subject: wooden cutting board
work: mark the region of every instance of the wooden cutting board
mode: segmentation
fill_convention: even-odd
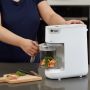
[[[2,76],[4,77],[0,77],[0,82],[13,83],[20,83],[33,81],[42,80],[42,77],[40,76],[35,76],[27,74],[24,76],[18,76],[17,78],[11,79],[7,77],[7,74],[6,74],[4,75]]]

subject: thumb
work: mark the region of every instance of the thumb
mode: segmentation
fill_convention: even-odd
[[[33,40],[34,45],[38,47],[39,47],[38,42],[34,41]]]

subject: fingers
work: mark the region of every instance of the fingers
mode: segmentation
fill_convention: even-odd
[[[32,44],[29,50],[28,49],[28,53],[30,53],[30,56],[35,56],[39,51],[39,46],[37,42],[36,41],[32,41]]]
[[[30,49],[26,52],[29,53],[30,56],[35,56],[38,52],[38,50],[35,50],[31,48],[32,49]]]
[[[33,41],[32,42],[33,46],[32,44],[32,49],[36,50],[37,52],[39,50],[39,46],[37,42]]]
[[[39,52],[37,51],[32,50],[34,49],[29,49],[25,52],[30,56],[34,56]]]
[[[65,24],[84,24],[84,22],[80,20],[69,20],[68,22],[67,20]]]
[[[79,20],[80,24],[84,24],[84,22]]]
[[[78,20],[71,20],[71,24],[84,24],[82,21]]]
[[[25,39],[24,38],[23,43],[20,44],[20,48],[26,53],[30,56],[35,56],[39,51],[39,47],[38,43],[29,39]]]
[[[32,42],[37,46],[39,46],[37,42],[35,41]]]

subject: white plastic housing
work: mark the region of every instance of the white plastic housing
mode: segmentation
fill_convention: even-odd
[[[48,43],[64,43],[64,68],[62,69],[46,69],[45,72],[46,77],[53,79],[58,79],[62,78],[73,77],[87,75],[88,73],[88,60],[87,45],[87,29],[86,25],[82,24],[72,24],[70,25],[60,25],[46,26],[45,35],[45,42]]]

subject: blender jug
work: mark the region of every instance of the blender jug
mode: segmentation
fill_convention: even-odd
[[[55,44],[43,43],[44,44],[40,44],[40,67],[43,67],[48,69],[57,68],[62,68],[60,67],[64,66],[63,61],[63,57],[61,56],[65,56],[60,53],[61,51],[61,47],[64,55],[64,51],[62,47],[61,46],[63,45],[59,44]],[[60,54],[61,54],[61,55],[60,56]]]

